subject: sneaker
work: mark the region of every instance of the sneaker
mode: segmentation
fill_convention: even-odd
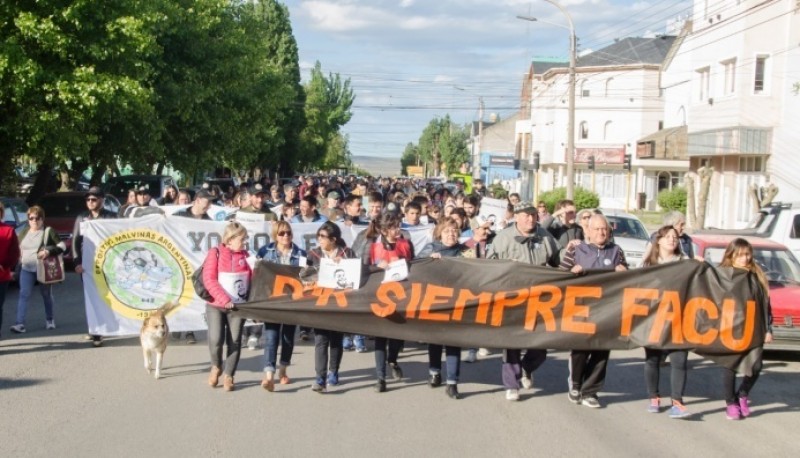
[[[83,336],[83,340],[88,341],[94,340],[93,339],[94,336],[90,334],[87,334]]]
[[[591,408],[600,408],[601,406],[599,399],[595,396],[591,396],[589,397],[585,397],[581,399],[581,405]]]
[[[334,386],[336,386],[340,384],[338,376],[338,374],[334,372],[329,372],[327,376],[327,385]]]
[[[12,332],[21,334],[22,333],[26,333],[26,330],[24,325],[20,324],[16,324],[12,326],[11,325],[10,329]]]
[[[310,340],[310,336],[308,331],[304,330],[301,330],[299,334],[299,337],[301,341],[308,341]]]
[[[194,332],[189,331],[189,332],[186,333],[186,343],[192,345],[192,344],[196,344],[196,338]]]
[[[321,393],[325,393],[326,391],[325,379],[321,377],[317,377],[315,381],[312,385],[311,389],[315,392]]]
[[[509,401],[518,401],[519,399],[519,391],[516,389],[507,389],[506,392],[505,398]]]
[[[729,420],[741,420],[741,412],[739,404],[728,404],[726,410],[726,418]]]
[[[430,374],[429,377],[428,381],[431,388],[433,388],[441,386],[442,382],[441,375],[438,373],[433,373],[435,374]]]
[[[568,392],[568,397],[569,401],[575,404],[580,404],[581,402],[581,395],[579,391],[575,389],[573,389]]]
[[[46,330],[52,330],[56,329],[56,326],[54,320],[46,320]]]
[[[521,379],[521,386],[525,389],[529,389],[533,388],[533,383],[532,374],[527,374],[524,370]]]
[[[103,345],[103,341],[102,336],[97,335],[93,335],[95,336],[92,336],[92,345],[95,347],[100,347]]]
[[[403,372],[401,368],[398,363],[390,363],[389,365],[391,369],[393,378],[396,380],[401,380],[403,377]]]
[[[473,349],[470,349],[464,359],[464,362],[468,363],[472,363],[476,362],[477,358],[477,350]]]
[[[358,353],[364,353],[368,351],[367,347],[363,345],[355,348],[355,351]]]
[[[647,410],[650,413],[659,413],[660,411],[660,398],[658,397],[652,397],[654,398],[650,398],[650,401]]]
[[[478,355],[481,356],[487,356],[491,354],[491,352],[489,349],[485,348],[480,348],[478,351]]]
[[[376,392],[381,393],[386,391],[386,384],[385,380],[378,380],[375,385],[374,388]]]
[[[669,413],[669,417],[675,419],[679,419],[687,417],[691,415],[685,405],[678,401],[673,400],[673,403]]]
[[[750,415],[749,402],[749,398],[746,396],[739,396],[739,400],[738,400],[741,416],[746,418]]]
[[[460,399],[460,395],[457,389],[457,385],[455,384],[447,384],[446,391],[446,395],[452,399],[456,400]]]
[[[257,349],[258,342],[258,338],[254,335],[250,335],[248,339],[247,340],[247,346],[249,350],[253,351]]]

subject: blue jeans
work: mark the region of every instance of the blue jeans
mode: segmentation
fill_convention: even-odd
[[[376,368],[376,372],[378,380],[386,380],[386,363],[396,364],[400,350],[404,344],[404,340],[399,340],[375,336],[375,351],[374,356]]]
[[[265,348],[264,349],[264,372],[275,372],[276,368],[277,352],[280,335],[281,355],[279,363],[282,366],[287,366],[291,364],[291,359],[293,351],[296,325],[290,325],[275,323],[264,323]]]
[[[428,344],[429,367],[429,371],[432,375],[441,373],[441,368],[442,364],[441,360],[443,348],[445,350],[446,356],[446,382],[449,384],[457,384],[460,376],[461,351],[461,347],[444,346],[437,344]]]
[[[21,269],[20,272],[19,284],[20,290],[15,324],[20,324],[24,325],[26,319],[28,302],[36,282],[36,272],[31,272]],[[44,303],[46,318],[48,320],[53,320],[53,308],[52,285],[48,285],[40,284],[39,287]]]
[[[343,341],[343,348],[349,350],[354,347],[358,349],[361,348],[366,348],[365,341],[365,336],[361,335],[349,334],[345,334]]]

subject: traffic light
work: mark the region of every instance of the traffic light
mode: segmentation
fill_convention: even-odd
[[[625,154],[624,157],[623,165],[623,169],[627,171],[631,171],[632,167],[631,166],[631,161],[632,157],[631,154]]]
[[[594,155],[588,157],[588,169],[593,171],[594,169],[595,171],[595,159]]]
[[[536,152],[533,155],[533,169],[535,170],[539,170],[540,168],[540,153]]]

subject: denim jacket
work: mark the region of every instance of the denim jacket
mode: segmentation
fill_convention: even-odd
[[[277,242],[272,242],[259,250],[256,256],[264,261],[279,264],[281,260],[281,255],[277,248]],[[300,266],[300,257],[307,258],[307,254],[305,250],[300,249],[294,242],[292,245],[292,250],[290,256],[290,265],[294,266],[307,267],[305,266]]]

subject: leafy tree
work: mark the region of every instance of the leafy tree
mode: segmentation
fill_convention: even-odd
[[[449,115],[442,118],[437,117],[431,120],[423,131],[418,143],[418,150],[420,158],[425,162],[430,164],[430,170],[434,170],[434,174],[438,175],[442,164],[445,164],[447,173],[455,172],[462,163],[469,160],[469,152],[467,148],[467,140],[469,135],[465,128],[459,127],[452,124]]]
[[[687,193],[686,188],[677,186],[669,190],[663,190],[658,195],[658,203],[661,208],[669,211],[676,210],[685,214],[687,206]]]
[[[574,198],[572,199],[575,203],[577,210],[588,208],[598,208],[600,204],[600,200],[599,195],[587,189],[580,187],[575,187],[574,192]],[[538,198],[538,201],[545,201],[548,211],[552,213],[555,209],[557,202],[566,198],[566,187],[559,187],[552,190],[541,193]]]
[[[418,150],[417,146],[410,142],[406,146],[400,160],[401,164],[401,176],[408,176],[407,166],[416,165],[418,160]]]

